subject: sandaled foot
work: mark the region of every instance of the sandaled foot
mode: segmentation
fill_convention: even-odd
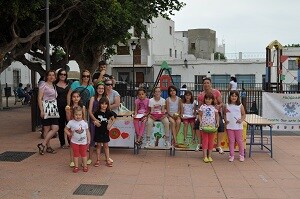
[[[72,167],[76,166],[74,165],[76,164],[72,161],[71,161],[69,166]]]
[[[106,166],[111,167],[113,167],[113,162],[110,161],[110,157],[106,162]]]
[[[92,162],[92,160],[90,159],[87,160],[87,165],[90,165]]]
[[[114,162],[113,159],[109,158],[106,160],[109,161],[112,163]]]
[[[50,147],[47,147],[46,151],[47,153],[56,154],[56,151]]]
[[[70,147],[67,145],[62,145],[61,148],[64,149],[68,149]]]
[[[95,167],[99,167],[100,165],[100,160],[97,160],[94,165]]]
[[[39,149],[39,153],[40,155],[44,155],[44,152],[45,146],[41,143],[37,145],[38,149]]]
[[[78,167],[74,167],[73,170],[74,173],[76,173],[80,170],[79,169]]]
[[[88,172],[88,167],[83,167],[83,172]]]

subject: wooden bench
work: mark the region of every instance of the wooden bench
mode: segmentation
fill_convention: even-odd
[[[14,104],[15,106],[17,102],[20,102],[23,106],[25,99],[25,97],[19,97],[17,91],[15,90],[13,90],[15,98],[15,103]]]

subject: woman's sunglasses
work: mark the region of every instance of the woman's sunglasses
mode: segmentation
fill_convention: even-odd
[[[64,73],[62,73],[58,75],[62,76],[66,76],[68,74]]]
[[[84,77],[90,78],[90,75],[82,75],[82,78],[86,78]]]

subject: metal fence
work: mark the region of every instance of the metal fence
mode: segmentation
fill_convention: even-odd
[[[272,92],[279,93],[279,92],[274,89],[270,90],[265,90],[265,86],[262,84],[248,84],[244,83],[238,85],[238,89],[241,93],[243,87],[245,90],[246,96],[244,105],[247,113],[253,113],[262,114],[262,92]],[[134,101],[136,98],[136,89],[134,93],[132,89],[125,92],[123,90],[119,92],[123,94],[121,97],[121,102],[130,110],[134,111]],[[192,91],[194,98],[196,99],[198,94],[203,90],[203,84],[197,84],[190,82],[181,82],[180,85],[181,86],[185,84],[188,90]],[[228,102],[228,95],[229,93],[228,88],[228,84],[213,84],[213,88],[218,89],[222,95],[222,99],[223,103]],[[298,89],[298,84],[282,84],[282,90],[280,93],[300,93],[300,89]],[[154,85],[154,82],[148,82],[144,83],[144,87],[147,91],[148,97],[152,97],[150,95]],[[161,95],[167,96],[166,91],[162,90],[163,94]],[[180,88],[178,88],[177,94],[180,95]],[[258,111],[256,112],[255,107]],[[132,86],[129,87],[132,88]]]

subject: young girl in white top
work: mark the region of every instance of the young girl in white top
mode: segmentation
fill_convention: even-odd
[[[89,145],[90,141],[90,135],[87,122],[83,119],[83,109],[79,106],[80,107],[75,107],[73,110],[73,118],[75,119],[70,120],[66,126],[64,131],[70,138],[71,136],[71,146],[73,151],[74,161],[75,167],[73,168],[73,172],[76,173],[79,171],[78,162],[80,156],[82,157],[83,169],[84,173],[88,171],[87,162],[87,146]]]
[[[242,163],[244,160],[244,148],[242,132],[243,130],[243,122],[245,118],[245,111],[243,105],[241,104],[239,95],[238,91],[232,90],[229,95],[228,99],[228,103],[225,108],[224,115],[226,125],[226,129],[229,140],[229,147],[230,153],[229,160],[231,163],[234,159],[234,150],[235,142],[237,142],[239,148],[239,152],[240,156],[239,159]]]
[[[168,94],[169,96],[166,100],[166,108],[171,129],[173,137],[174,144],[176,145],[177,143],[177,135],[180,128],[181,122],[180,114],[181,106],[181,98],[177,96],[177,88],[174,86],[169,86],[168,90]]]
[[[195,130],[194,128],[195,122],[196,106],[193,95],[191,91],[187,90],[188,91],[185,91],[184,97],[182,101],[182,105],[181,109],[182,115],[182,120],[184,124],[184,141],[186,141],[188,126],[189,125],[191,125],[192,133],[192,138],[194,142],[195,140]]]
[[[165,145],[169,147],[170,145],[169,141],[168,143],[169,133],[169,121],[165,114],[165,99],[161,97],[161,92],[160,87],[156,87],[154,90],[154,96],[149,101],[150,115],[149,113],[147,124],[147,137],[149,138],[152,132],[154,121],[159,121],[163,122],[166,139]],[[150,142],[148,141],[146,146],[150,146]]]

